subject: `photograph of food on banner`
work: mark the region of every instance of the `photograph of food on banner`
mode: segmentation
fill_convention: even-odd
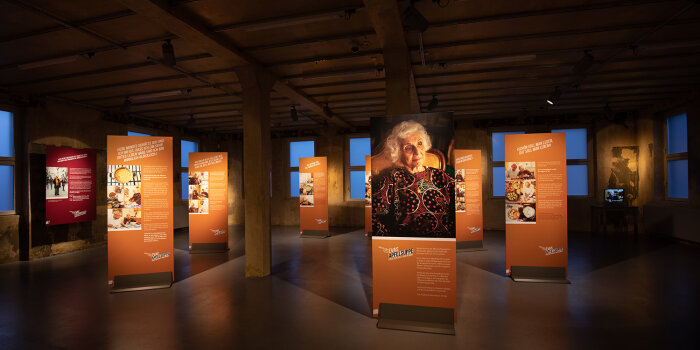
[[[371,206],[371,172],[369,172],[365,171],[365,206]]]
[[[453,140],[453,119],[450,113],[431,113],[426,114],[372,118],[371,122],[372,148],[371,170],[372,176],[372,227],[375,236],[455,238],[455,183],[447,168],[451,161],[445,156],[450,154]]]
[[[312,195],[300,195],[300,206],[303,207],[313,207],[314,205],[314,196]]]
[[[536,223],[536,204],[506,204],[506,224],[532,224]]]
[[[46,167],[46,199],[57,199],[68,198],[68,167]]]
[[[209,172],[190,172],[188,180],[188,210],[190,214],[209,214],[209,190],[208,188]]]
[[[313,174],[311,173],[299,173],[299,180],[300,190],[299,194],[302,195],[313,196],[314,187],[314,183]]]
[[[141,208],[112,208],[108,210],[107,223],[108,231],[131,230],[141,230],[142,221]]]
[[[108,209],[127,208],[141,208],[141,191],[140,166],[136,165],[121,166],[117,165],[108,165],[107,203]]]

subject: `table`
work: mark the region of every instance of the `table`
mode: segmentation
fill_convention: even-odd
[[[593,231],[595,226],[595,230],[597,233],[598,229],[594,224],[594,217],[602,218],[599,222],[601,222],[603,226],[603,233],[607,233],[607,218],[609,212],[621,212],[626,218],[628,215],[632,216],[634,224],[634,233],[636,237],[638,233],[639,208],[635,206],[613,205],[599,204],[591,205],[591,230]]]

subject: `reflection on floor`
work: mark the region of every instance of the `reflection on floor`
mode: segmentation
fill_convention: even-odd
[[[228,254],[188,255],[186,230],[175,233],[176,281],[170,289],[109,295],[107,287],[106,247],[97,248],[29,262],[0,265],[0,349],[56,348],[125,349],[256,348],[283,349],[382,349],[515,348],[519,349],[608,348],[699,348],[696,326],[700,320],[700,275],[694,271],[700,266],[700,248],[661,240],[610,235],[606,237],[575,233],[569,234],[571,285],[517,284],[505,277],[504,232],[486,232],[485,251],[458,254],[458,320],[456,337],[378,329],[370,314],[372,291],[370,245],[361,230],[336,230],[330,239],[299,239],[297,227],[273,227],[273,275],[265,278],[244,279],[243,228],[233,227]]]

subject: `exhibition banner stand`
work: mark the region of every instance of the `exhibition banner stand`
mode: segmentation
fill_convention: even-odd
[[[455,168],[455,198],[457,251],[476,251],[485,250],[483,247],[483,227],[482,194],[481,150],[454,150]]]
[[[325,238],[330,236],[329,230],[328,217],[327,168],[327,157],[308,157],[306,158],[299,158],[300,218],[300,236],[307,238]]]
[[[96,152],[92,150],[62,147],[46,146],[46,226],[91,221],[95,220],[96,214]]]
[[[570,283],[567,279],[567,209],[566,138],[564,133],[543,133],[539,134],[506,135],[504,144],[505,148],[505,204],[506,238],[506,274],[518,282],[537,282]]]
[[[372,153],[371,172],[373,300],[373,315],[379,319],[376,327],[446,334],[454,334],[454,323],[456,319],[456,255],[454,191],[454,180],[446,171],[446,154],[453,137],[453,119],[449,112],[371,118]]]
[[[190,253],[215,253],[228,251],[228,192],[227,188],[228,170],[227,152],[197,152],[189,154],[188,198],[189,228],[189,247]]]
[[[372,228],[372,218],[371,195],[371,156],[368,154],[365,158],[365,204],[364,208],[365,220],[365,236],[371,236]]]
[[[173,229],[173,173],[172,158],[173,150],[171,137],[107,136],[107,189],[105,194],[107,199],[108,267],[108,282],[111,287],[111,292],[119,292],[171,287],[174,272]]]

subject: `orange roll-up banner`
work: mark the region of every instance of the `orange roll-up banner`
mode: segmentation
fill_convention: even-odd
[[[189,247],[191,251],[193,243],[224,243],[228,249],[228,199],[227,192],[228,167],[227,152],[198,152],[189,154],[188,204],[189,220]]]
[[[560,267],[567,270],[567,205],[566,138],[564,133],[542,133],[538,134],[505,135],[505,210],[506,234],[506,274],[510,275],[512,266],[545,267]]]
[[[451,113],[428,113],[371,118],[372,153],[371,172],[373,303],[373,316],[379,316],[380,304],[397,304],[408,309],[414,306],[452,309],[456,321],[456,259],[454,178],[446,171],[448,151],[453,138],[453,121]]]
[[[173,171],[172,160],[173,150],[171,137],[107,136],[107,194],[108,268],[108,281],[111,286],[114,282],[114,276],[132,275],[161,272],[174,273],[173,234]]]
[[[364,210],[365,217],[365,236],[371,235],[372,230],[372,226],[371,219],[372,221],[371,194],[371,156],[367,155],[365,158],[365,212]]]
[[[456,216],[456,238],[457,242],[471,241],[483,241],[482,185],[481,158],[481,150],[462,150],[454,149],[455,159],[455,192],[456,198],[455,202]]]
[[[329,235],[328,213],[327,172],[327,157],[308,157],[306,158],[299,158],[299,175],[300,197],[300,234],[304,234],[305,231],[314,231],[318,234],[321,231],[325,231],[326,235]]]

